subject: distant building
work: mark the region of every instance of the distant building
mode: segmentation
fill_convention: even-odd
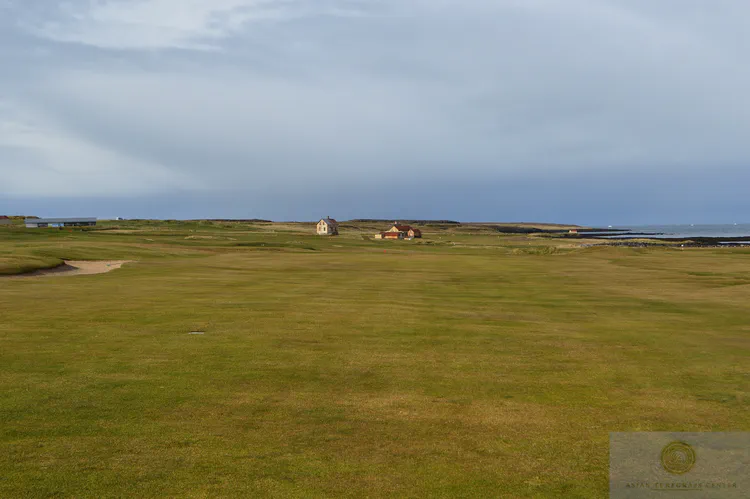
[[[5,216],[0,216],[0,225],[8,225],[12,223],[11,219],[9,217]]]
[[[331,236],[339,234],[338,229],[338,223],[336,220],[329,217],[320,220],[317,225],[317,234]]]
[[[383,239],[404,239],[405,237],[405,233],[403,232],[398,232],[389,231],[381,233],[382,240]]]
[[[404,237],[411,238],[421,238],[422,236],[421,231],[410,226],[406,225],[399,225],[397,222],[388,232],[392,233],[397,232],[403,233]]]
[[[97,218],[51,218],[49,219],[26,219],[25,224],[27,228],[37,228],[60,227],[70,227],[93,226],[97,224]]]

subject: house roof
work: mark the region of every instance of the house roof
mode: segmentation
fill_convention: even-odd
[[[381,234],[385,237],[399,237],[401,236],[401,232],[384,232]]]
[[[0,216],[0,219],[4,220],[8,220],[10,218],[7,216]]]
[[[400,231],[406,232],[412,229],[412,227],[407,225],[394,225],[395,228]]]
[[[320,220],[330,225],[338,225],[338,223],[335,219],[329,218],[324,218]]]

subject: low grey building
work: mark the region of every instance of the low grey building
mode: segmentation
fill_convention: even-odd
[[[97,223],[97,218],[51,218],[47,219],[26,219],[25,224],[27,228],[67,227],[95,226]]]

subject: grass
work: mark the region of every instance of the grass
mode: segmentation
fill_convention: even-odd
[[[363,240],[370,227],[353,227],[336,239],[311,236],[313,225],[279,224],[113,222],[91,231],[0,229],[0,272],[54,265],[63,259],[130,259],[138,262],[104,275],[0,281],[0,408],[0,497],[604,497],[608,488],[608,433],[612,431],[750,431],[750,326],[750,253],[743,249],[583,248],[549,239],[462,230],[426,233],[423,242]]]

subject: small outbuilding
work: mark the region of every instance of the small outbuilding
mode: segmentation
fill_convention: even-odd
[[[338,223],[336,220],[329,217],[320,220],[317,225],[317,234],[320,235],[333,236],[339,234],[338,229]]]

